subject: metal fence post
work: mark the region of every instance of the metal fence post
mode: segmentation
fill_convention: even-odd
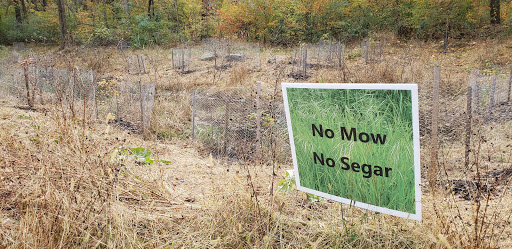
[[[175,68],[174,55],[174,49],[171,49],[171,63],[173,70]]]

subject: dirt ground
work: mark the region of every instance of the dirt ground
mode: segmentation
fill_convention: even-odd
[[[107,199],[112,210],[106,220],[131,222],[152,220],[153,226],[159,227],[160,218],[173,221],[172,231],[181,230],[187,235],[173,233],[139,245],[165,246],[163,238],[170,239],[172,247],[232,247],[254,245],[258,247],[274,247],[285,242],[297,246],[305,246],[306,241],[316,241],[320,247],[332,247],[332,243],[347,240],[333,239],[332,234],[325,234],[325,229],[340,230],[353,229],[353,241],[345,246],[374,248],[407,245],[414,248],[429,247],[452,248],[467,244],[474,235],[475,224],[470,224],[475,218],[475,208],[485,209],[487,220],[481,230],[493,235],[493,239],[481,239],[486,243],[501,248],[512,247],[510,219],[512,197],[509,188],[509,181],[478,207],[455,188],[452,194],[432,192],[424,186],[423,202],[423,222],[415,222],[386,215],[380,215],[327,201],[312,202],[296,190],[289,194],[278,191],[271,197],[269,193],[273,181],[274,192],[277,188],[277,181],[284,179],[284,172],[291,165],[282,165],[276,171],[278,176],[272,177],[272,168],[268,166],[243,165],[200,155],[196,149],[197,144],[187,141],[162,142],[158,141],[145,141],[138,136],[100,122],[89,126],[87,133],[107,161],[119,163],[121,169],[113,199]],[[49,127],[55,124],[51,114],[42,110],[29,110],[2,99],[0,109],[0,121],[4,150],[0,163],[0,183],[2,234],[7,247],[24,244],[37,245],[34,241],[15,235],[25,229],[27,216],[20,207],[25,205],[21,199],[34,198],[52,199],[52,193],[34,189],[27,193],[31,183],[42,180],[31,176],[41,164],[25,165],[34,157],[44,162],[45,153],[19,156],[18,152],[36,152],[31,146],[39,146],[35,137],[53,139],[57,131]],[[249,209],[253,216],[257,211],[252,207],[256,203],[261,204],[260,212],[270,212],[272,218],[277,220],[270,224],[270,228],[281,230],[281,241],[263,236],[266,240],[258,242],[248,239],[247,244],[240,243],[235,235],[258,236],[246,230],[259,231],[257,217],[247,217]],[[152,156],[155,161],[166,160],[170,164],[158,163],[148,165],[132,159],[119,161],[119,146],[145,148],[153,152]],[[363,236],[392,239],[395,243],[369,240]],[[7,138],[18,147],[21,151],[13,151],[11,146],[5,144]],[[234,229],[229,235],[223,234],[225,229]],[[110,241],[101,239],[101,235],[96,234],[98,241]],[[116,242],[110,246],[128,245]],[[464,189],[465,183],[454,184]],[[258,202],[254,201],[255,196],[259,197]],[[75,131],[81,132],[79,125]],[[54,190],[58,191],[57,183]]]
[[[510,41],[496,42],[467,43],[447,54],[439,53],[435,43],[402,44],[392,40],[385,51],[386,62],[364,66],[357,54],[357,47],[347,51],[348,82],[414,82],[430,84],[432,66],[442,64],[444,78],[452,78],[441,83],[442,96],[440,128],[439,180],[432,186],[428,186],[430,104],[428,96],[420,104],[423,119],[422,156],[422,190],[423,220],[419,222],[371,212],[324,200],[312,199],[294,189],[288,193],[279,190],[278,182],[285,179],[285,172],[293,165],[281,163],[257,165],[215,157],[207,153],[199,142],[186,139],[190,120],[190,97],[177,98],[170,102],[163,101],[155,107],[156,133],[172,127],[170,139],[143,139],[142,135],[106,120],[83,123],[78,119],[65,121],[55,106],[39,106],[34,110],[27,108],[22,100],[3,94],[0,102],[0,191],[0,248],[54,247],[221,248],[452,248],[512,248],[512,194],[510,190],[512,175],[512,121],[508,104],[496,110],[504,116],[496,122],[483,122],[474,126],[472,145],[472,167],[463,168],[464,143],[462,137],[465,125],[460,119],[464,114],[466,77],[471,69],[480,66],[492,70],[510,63]],[[157,80],[160,93],[186,92],[198,88],[238,86],[254,88],[255,82],[263,81],[264,92],[271,93],[277,80],[296,82],[305,81],[280,74],[289,71],[290,63],[281,64],[284,71],[268,60],[277,55],[288,56],[291,49],[268,48],[261,58],[252,55],[248,62],[218,71],[212,69],[213,62],[193,61],[191,73],[181,74],[166,64],[168,50],[156,49],[145,51],[156,59],[153,78]],[[92,62],[102,60],[103,77],[116,77],[127,80],[136,79],[126,73],[123,57],[113,48],[92,50],[79,48],[73,53],[82,55],[76,65],[94,67]],[[344,76],[332,69],[313,67],[308,82],[337,82]],[[145,157],[136,153],[138,148],[152,153]],[[36,53],[44,54],[46,48],[35,48]],[[8,68],[14,70],[20,65],[9,63]],[[137,55],[140,51],[129,51],[127,56]],[[104,55],[98,59],[90,59],[96,55]],[[485,67],[489,61],[495,66]]]

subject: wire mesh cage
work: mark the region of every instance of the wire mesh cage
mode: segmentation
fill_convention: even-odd
[[[365,64],[374,63],[375,63],[381,60],[383,53],[383,42],[380,40],[375,41],[373,40],[366,40],[361,42],[361,57],[364,61]]]
[[[293,52],[292,59],[292,67],[291,72],[289,76],[295,79],[307,79],[308,77],[308,73],[307,75],[308,67],[311,65],[308,65],[308,51],[309,47],[308,44],[301,44],[301,46]]]
[[[418,82],[419,92],[420,131],[422,150],[422,161],[424,176],[432,187],[440,187],[451,191],[454,195],[466,200],[477,200],[478,196],[491,196],[493,189],[500,184],[507,169],[507,148],[510,139],[499,134],[506,133],[507,125],[512,119],[512,104],[509,100],[511,76],[500,72],[501,70],[481,73],[477,70],[470,72],[457,68],[446,68],[435,67],[428,80]]]
[[[192,130],[194,139],[201,141],[211,155],[218,155],[236,159],[251,160],[266,160],[279,157],[286,158],[281,153],[290,153],[285,149],[287,142],[286,124],[282,105],[275,101],[270,101],[269,96],[265,96],[255,89],[241,88],[214,88],[212,89],[200,89],[195,91],[192,97],[193,107]],[[280,151],[276,151],[278,146]]]
[[[512,118],[509,106],[510,104],[510,82],[511,78],[507,75],[503,74],[493,74],[483,75],[478,71],[472,74],[470,85],[472,89],[473,100],[472,101],[474,112],[480,118],[486,122],[510,120]]]
[[[190,66],[192,58],[192,54],[191,49],[190,47],[178,47],[180,48],[175,48],[171,49],[171,64],[173,69],[175,69],[179,70],[182,74],[191,72],[189,68],[189,70],[185,69]]]
[[[65,120],[83,119],[87,121],[101,120],[107,122],[113,122],[134,133],[148,133],[151,129],[152,112],[156,96],[156,85],[145,78],[150,72],[147,65],[146,57],[142,55],[127,57],[127,71],[135,77],[124,80],[118,77],[108,76],[101,77],[90,69],[74,67],[56,67],[47,61],[49,58],[39,58],[33,54],[28,59],[23,60],[21,66],[8,76],[10,84],[2,84],[2,88],[6,88],[10,96],[16,96],[20,104],[39,105],[52,107],[58,109],[55,113]]]
[[[320,40],[318,43],[309,45],[311,49],[310,55],[311,61],[315,61],[318,66],[327,67],[339,67],[343,66],[345,54],[345,45],[339,41],[335,41],[331,39],[332,40]]]

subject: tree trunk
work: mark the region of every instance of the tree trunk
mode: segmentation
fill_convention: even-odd
[[[128,0],[124,0],[124,11],[127,19],[129,17],[129,13],[128,6],[129,8],[128,4]]]
[[[42,7],[43,11],[45,11],[47,6],[47,0],[42,0]]]
[[[175,1],[176,16],[177,28],[176,33],[179,34],[180,30],[179,15],[179,10],[178,1],[176,0]]]
[[[59,21],[61,36],[61,43],[60,48],[63,49],[67,46],[67,33],[66,26],[65,9],[65,5],[64,1],[66,0],[57,0],[57,4],[59,17]]]
[[[26,7],[25,0],[21,0],[21,4],[23,13],[23,19],[26,19],[27,17],[27,11]]]
[[[14,0],[15,15],[16,21],[19,24],[23,23],[22,22],[21,10],[19,1],[18,0]]]
[[[108,24],[106,10],[106,0],[103,0],[103,7],[104,23],[105,27],[108,28]]]
[[[155,16],[155,6],[154,1],[156,0],[153,0],[152,9],[152,16]]]
[[[501,23],[500,12],[500,0],[490,0],[490,23],[496,25]]]
[[[31,0],[32,4],[34,5],[34,9],[35,11],[39,11],[38,5],[37,4],[37,0]]]
[[[309,40],[311,43],[313,32],[311,29],[311,19],[310,15],[311,15],[309,11],[308,10],[305,14],[305,25],[306,23],[305,30],[306,36],[305,38]]]
[[[449,30],[449,19],[450,18],[446,17],[446,27],[444,37],[444,45],[443,43],[444,49],[444,53],[448,52],[447,51],[448,46]]]
[[[149,17],[151,17],[151,7],[153,3],[153,0],[148,0],[148,7],[147,12]]]

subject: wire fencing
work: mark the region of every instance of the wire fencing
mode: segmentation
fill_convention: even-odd
[[[421,71],[412,62],[402,65],[389,64],[393,68],[393,79],[404,82],[414,77],[419,88],[420,133],[422,139],[423,165],[431,171],[439,171],[439,164],[448,159],[454,165],[463,165],[461,172],[475,163],[475,146],[479,144],[482,148],[491,150],[492,145],[477,135],[475,127],[503,127],[505,123],[511,120],[511,76],[503,69],[474,71],[470,73],[459,68],[439,68],[436,74],[433,69]],[[15,96],[22,103],[35,102],[39,104],[54,104],[72,120],[85,112],[87,119],[114,122],[133,132],[150,133],[155,122],[160,129],[171,124],[153,120],[155,103],[159,104],[158,113],[172,113],[161,98],[162,94],[157,92],[151,58],[143,55],[126,57],[126,71],[130,77],[100,76],[91,70],[72,67],[56,67],[51,58],[38,57],[32,54],[15,72],[0,71],[0,76],[13,79],[3,81],[2,87],[8,95]],[[233,158],[289,161],[288,140],[280,90],[270,93],[268,89],[260,89],[256,83],[252,88],[227,88],[221,87],[197,89],[191,97],[192,120],[191,134],[195,139],[203,142],[210,153]],[[322,41],[317,44],[304,45],[292,54],[291,71],[306,77],[311,64],[307,60],[327,65],[339,65],[344,63],[344,47],[342,43],[333,41]],[[223,51],[227,54],[229,44],[233,50],[247,51],[246,47],[223,40],[211,40],[204,43],[204,51]],[[187,65],[187,60],[180,62],[181,58],[191,58],[190,48],[186,47],[172,51],[178,58],[170,63],[179,70]],[[363,42],[373,47],[370,58],[382,57],[380,42]],[[371,74],[375,64],[369,64],[367,74]],[[504,153],[499,160],[507,162]],[[506,143],[506,137],[501,137],[501,144]],[[453,150],[460,150],[455,155]]]
[[[419,82],[419,99],[422,175],[423,189],[428,192],[436,192],[442,194],[442,200],[434,199],[432,205],[437,208],[436,215],[443,224],[452,223],[461,228],[459,232],[475,240],[495,241],[500,239],[500,235],[493,232],[486,235],[480,231],[499,231],[502,226],[507,223],[510,216],[502,212],[500,206],[495,204],[503,201],[503,196],[512,179],[512,156],[510,130],[512,115],[512,104],[510,100],[511,75],[501,70],[463,71],[458,68],[448,68],[434,67],[429,80]],[[472,224],[480,229],[465,229],[465,224]],[[460,216],[460,213],[467,212],[472,209],[470,216]]]
[[[490,144],[480,141],[481,137],[474,132],[474,127],[485,126],[489,125],[499,127],[512,119],[512,105],[510,101],[511,78],[509,74],[485,74],[475,71],[472,75],[449,68],[433,68],[426,80],[418,81],[419,91],[420,132],[422,144],[423,158],[423,164],[427,172],[431,172],[431,178],[435,179],[440,173],[439,162],[445,160],[456,162],[451,168],[460,168],[459,177],[463,176],[469,166],[464,166],[474,164],[476,150],[472,150],[478,143],[485,148]],[[282,107],[281,92],[277,92],[278,97],[275,102],[264,100],[262,96],[258,97],[256,89],[214,88],[216,89],[197,89],[193,98],[193,109],[192,128],[194,138],[205,142],[210,149],[212,154],[238,158],[242,155],[247,155],[252,158],[257,150],[258,141],[262,141],[262,147],[266,147],[264,139],[274,139],[281,145],[287,144],[285,117],[282,113]],[[272,125],[276,124],[272,138],[263,136]],[[272,103],[272,107],[262,105],[261,103]],[[257,106],[257,99],[262,100],[259,108]],[[460,150],[459,154],[453,154],[455,150]],[[269,155],[268,151],[261,153]]]
[[[431,74],[432,80],[418,82],[419,90],[420,133],[421,139],[423,175],[431,187],[442,186],[448,189],[452,189],[454,194],[468,200],[474,200],[477,195],[486,196],[491,189],[497,189],[500,182],[507,182],[509,177],[505,174],[510,167],[510,138],[505,135],[512,119],[512,105],[510,101],[511,75],[497,72],[492,73],[475,70],[470,73],[462,72],[453,72],[459,69],[435,67]],[[446,77],[455,74],[459,77]]]
[[[179,72],[183,74],[188,73],[193,71],[190,70],[186,70],[186,67],[190,67],[192,56],[191,48],[189,47],[180,47],[175,49],[171,49],[171,64],[173,69],[176,69],[181,71]]]
[[[134,77],[127,80],[112,76],[100,77],[92,69],[80,68],[70,65],[62,67],[55,66],[52,56],[40,57],[31,54],[27,59],[19,60],[20,67],[12,73],[0,71],[0,75],[4,78],[2,86],[9,96],[13,96],[17,99],[19,104],[27,104],[31,108],[42,106],[56,109],[55,113],[65,122],[69,120],[97,121],[116,124],[134,133],[142,133],[146,136],[151,132],[151,122],[156,93],[156,85],[147,77],[151,71],[145,56],[140,55],[127,58],[127,72]]]
[[[270,162],[270,160],[287,161],[290,153],[288,139],[285,116],[283,108],[282,101],[276,101],[275,96],[263,93],[259,83],[255,89],[241,88],[222,88],[198,89],[194,91],[192,98],[192,138],[201,141],[212,155],[224,156],[235,159]]]
[[[381,40],[375,40],[377,41],[371,40],[366,40],[361,42],[361,57],[363,60],[365,64],[374,63],[378,62],[382,59],[383,53],[383,46],[384,42]]]
[[[241,88],[216,87],[196,89],[193,93],[184,90],[180,92],[157,90],[154,63],[150,57],[142,55],[126,57],[126,69],[123,77],[101,75],[89,68],[79,68],[69,64],[57,66],[52,56],[36,56],[19,43],[11,58],[0,63],[0,90],[3,95],[17,99],[19,105],[40,106],[53,109],[59,120],[83,120],[115,124],[133,133],[157,133],[157,138],[173,138],[175,129],[201,143],[207,154],[234,160],[291,165],[291,156],[287,126],[280,89],[263,89],[260,83]],[[455,223],[457,227],[478,223],[481,229],[493,229],[493,224],[503,225],[508,216],[499,214],[500,206],[491,206],[485,215],[469,217],[453,217],[457,210],[467,207],[458,200],[468,200],[487,208],[485,201],[499,198],[512,178],[512,99],[512,73],[501,67],[473,70],[456,67],[430,67],[415,61],[412,50],[403,49],[393,54],[396,59],[388,59],[383,52],[384,41],[364,41],[361,45],[361,59],[363,63],[351,64],[351,72],[347,71],[349,81],[356,82],[413,82],[418,84],[419,94],[419,119],[423,188],[449,190],[442,197],[442,205],[446,205],[446,213],[437,213],[438,220]],[[314,69],[340,71],[345,70],[345,47],[342,43],[333,41],[322,41],[317,44],[304,45],[290,54],[275,57],[271,64],[280,64],[292,78],[305,79],[312,76]],[[249,49],[261,51],[260,45],[254,44],[248,48],[232,42],[211,40],[204,42],[201,53],[214,53],[214,60],[221,55],[216,68],[228,65],[227,55],[242,54]],[[201,63],[187,46],[171,51],[171,65],[175,70],[184,71],[193,70],[194,63]],[[15,64],[16,70],[6,71],[7,64]],[[188,127],[173,127],[180,122]],[[313,62],[320,66],[315,69]]]

